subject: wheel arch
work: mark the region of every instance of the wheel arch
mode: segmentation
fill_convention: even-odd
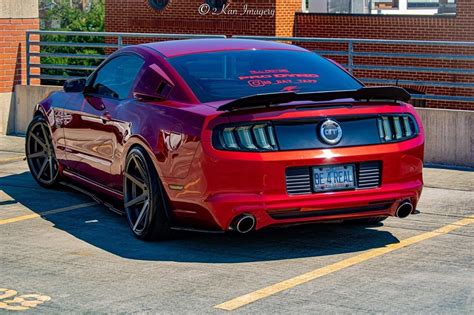
[[[33,118],[37,116],[38,116],[42,115],[46,120],[47,118],[47,109],[41,104],[39,103],[35,105],[33,109]]]
[[[131,151],[135,148],[140,148],[144,149],[148,157],[151,161],[156,171],[161,184],[160,186],[163,199],[164,206],[167,218],[171,220],[172,216],[171,209],[169,205],[169,196],[164,185],[162,173],[157,161],[156,157],[156,153],[152,149],[152,148],[146,139],[138,135],[134,135],[127,140],[127,144],[124,148],[124,153],[122,161],[122,175],[125,170],[126,163],[127,157]]]
[[[132,135],[127,141],[124,147],[122,160],[121,167],[123,173],[125,167],[126,159],[131,150],[136,147],[140,147],[144,149],[148,155],[152,162],[161,180],[162,176],[162,173],[159,166],[156,158],[156,154],[153,150],[152,147],[146,139],[139,135]]]
[[[33,114],[33,118],[34,118],[38,116],[43,116],[43,117],[45,116],[43,112],[44,111],[42,111],[38,109],[36,110],[35,110]]]

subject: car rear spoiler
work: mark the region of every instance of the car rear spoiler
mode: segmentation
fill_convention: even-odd
[[[363,100],[372,101],[379,100],[402,101],[407,102],[411,97],[409,93],[404,89],[400,87],[390,87],[365,87],[355,90],[347,90],[323,92],[298,93],[292,92],[285,92],[262,94],[253,95],[237,99],[218,107],[218,111],[228,111],[241,110],[253,108],[266,107],[298,101],[328,101],[348,98],[356,100]]]

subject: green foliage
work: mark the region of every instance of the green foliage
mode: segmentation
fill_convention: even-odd
[[[70,0],[54,0],[55,5],[49,7],[41,24],[46,25],[45,30],[66,31],[99,32],[104,31],[104,23],[105,11],[104,0],[90,0],[90,10],[83,10],[81,6],[82,2],[78,4]],[[91,55],[97,54],[101,55],[105,53],[104,48],[61,46],[44,46],[40,48],[42,53],[86,54]],[[104,43],[104,37],[96,36],[75,36],[53,35],[41,35],[41,41],[56,42],[89,43]],[[44,64],[61,64],[87,66],[96,66],[103,60],[99,59],[76,58],[54,57],[42,57],[40,61]],[[90,72],[85,70],[65,69],[42,69],[41,73],[51,75],[87,76]],[[50,25],[55,23],[60,22],[61,28],[50,29]],[[51,1],[46,0],[42,0],[42,7],[48,6]],[[55,82],[47,82],[50,84]]]

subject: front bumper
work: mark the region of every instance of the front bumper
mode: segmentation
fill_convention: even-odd
[[[228,230],[233,219],[242,214],[252,214],[256,219],[256,230],[271,225],[283,225],[326,220],[339,220],[366,217],[392,216],[401,201],[408,199],[416,206],[422,190],[423,144],[424,140],[421,135],[413,139],[399,143],[331,149],[257,153],[217,151],[208,143],[203,143],[197,150],[194,162],[182,191],[167,190],[175,210],[173,214],[178,224],[210,229]],[[306,194],[307,195],[289,195],[286,190],[285,179],[285,170],[290,167],[297,167],[367,162],[365,161],[380,161],[382,165],[381,185],[377,188]]]

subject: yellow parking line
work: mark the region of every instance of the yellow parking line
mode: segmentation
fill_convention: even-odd
[[[94,202],[90,202],[88,203],[84,203],[76,205],[60,208],[46,211],[38,213],[36,213],[20,216],[15,217],[7,219],[0,220],[0,225],[2,225],[21,221],[33,219],[48,215],[74,210],[91,206],[96,205],[98,204]]]
[[[295,277],[269,286],[233,299],[213,307],[220,309],[231,311],[283,291],[297,286],[335,272],[371,259],[405,247],[411,245],[445,234],[460,228],[474,223],[474,214],[461,220],[444,226],[433,231],[424,233],[402,240],[398,243],[393,243],[381,248],[377,248],[349,258],[333,264],[323,267]]]
[[[26,157],[24,156],[16,156],[14,157],[7,158],[1,159],[0,160],[0,164],[6,164],[8,163],[20,161],[24,159]]]

